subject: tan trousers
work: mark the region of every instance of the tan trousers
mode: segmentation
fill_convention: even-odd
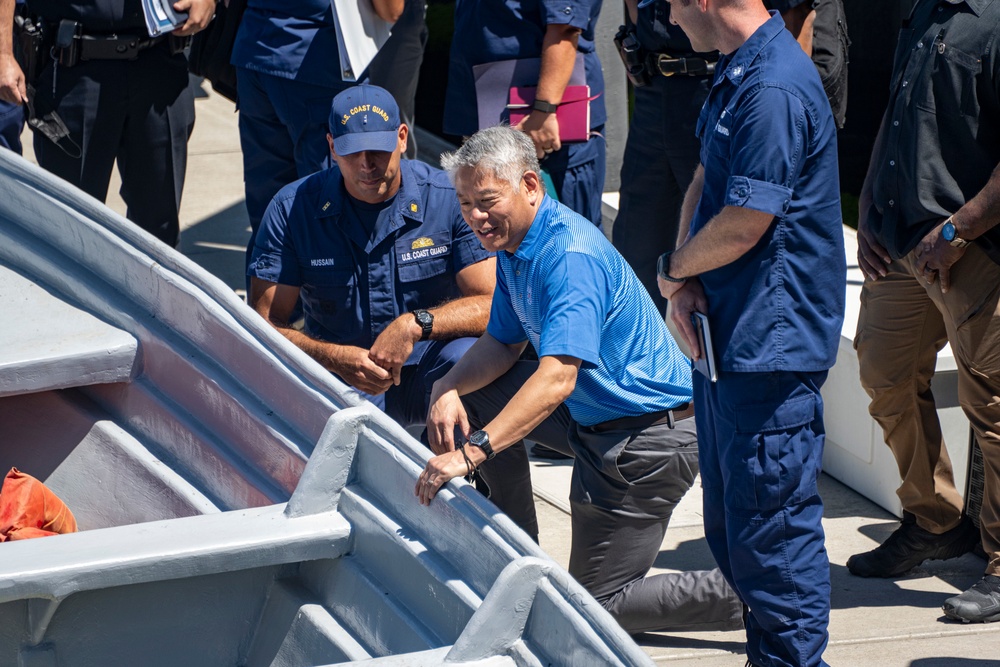
[[[951,270],[952,288],[942,295],[938,281],[929,286],[917,273],[914,252],[891,264],[887,277],[864,282],[855,346],[859,358],[861,382],[871,399],[869,411],[884,431],[884,437],[896,459],[902,481],[897,493],[905,510],[913,514],[921,528],[939,534],[959,524],[963,502],[955,486],[952,469],[937,416],[931,382],[937,353],[949,341],[958,365],[958,397],[983,452],[985,467],[985,491],[981,517],[983,545],[990,559],[986,573],[1000,575],[1000,307],[1000,267],[973,244]]]

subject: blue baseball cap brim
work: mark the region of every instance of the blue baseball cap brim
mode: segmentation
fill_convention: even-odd
[[[337,155],[344,156],[366,151],[393,152],[398,147],[398,129],[390,131],[366,132],[353,132],[334,138],[334,149]]]
[[[664,1],[662,0],[641,0],[638,4],[638,8],[644,8],[654,3],[660,1]]]

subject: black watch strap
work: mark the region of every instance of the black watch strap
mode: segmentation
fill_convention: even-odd
[[[686,282],[686,278],[675,278],[669,274],[670,266],[670,257],[673,253],[673,251],[669,251],[661,254],[657,261],[657,275],[668,282],[681,283]]]
[[[486,460],[492,460],[496,455],[492,448],[488,434],[483,430],[478,430],[469,435],[469,444],[479,448],[486,456]]]
[[[546,114],[555,113],[558,108],[558,104],[554,104],[547,101],[536,98],[533,102],[532,109]]]
[[[434,317],[429,311],[422,309],[417,309],[412,312],[417,324],[421,326],[422,331],[420,340],[423,341],[428,340],[432,332]]]

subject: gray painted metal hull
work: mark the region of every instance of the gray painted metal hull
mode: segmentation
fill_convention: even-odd
[[[73,509],[82,532],[0,545],[0,665],[254,665],[649,665],[649,659],[591,597],[490,503],[462,481],[448,485],[429,508],[418,505],[411,489],[429,454],[416,440],[280,337],[219,281],[93,200],[6,151],[0,151],[0,445],[0,469],[15,466],[46,481]]]

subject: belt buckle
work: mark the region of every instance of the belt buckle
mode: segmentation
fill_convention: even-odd
[[[660,75],[667,77],[673,76],[679,72],[675,71],[669,71],[671,72],[664,71],[663,65],[666,63],[682,62],[682,68],[681,73],[686,72],[686,64],[684,63],[682,58],[674,58],[662,53],[657,55],[656,62]]]

